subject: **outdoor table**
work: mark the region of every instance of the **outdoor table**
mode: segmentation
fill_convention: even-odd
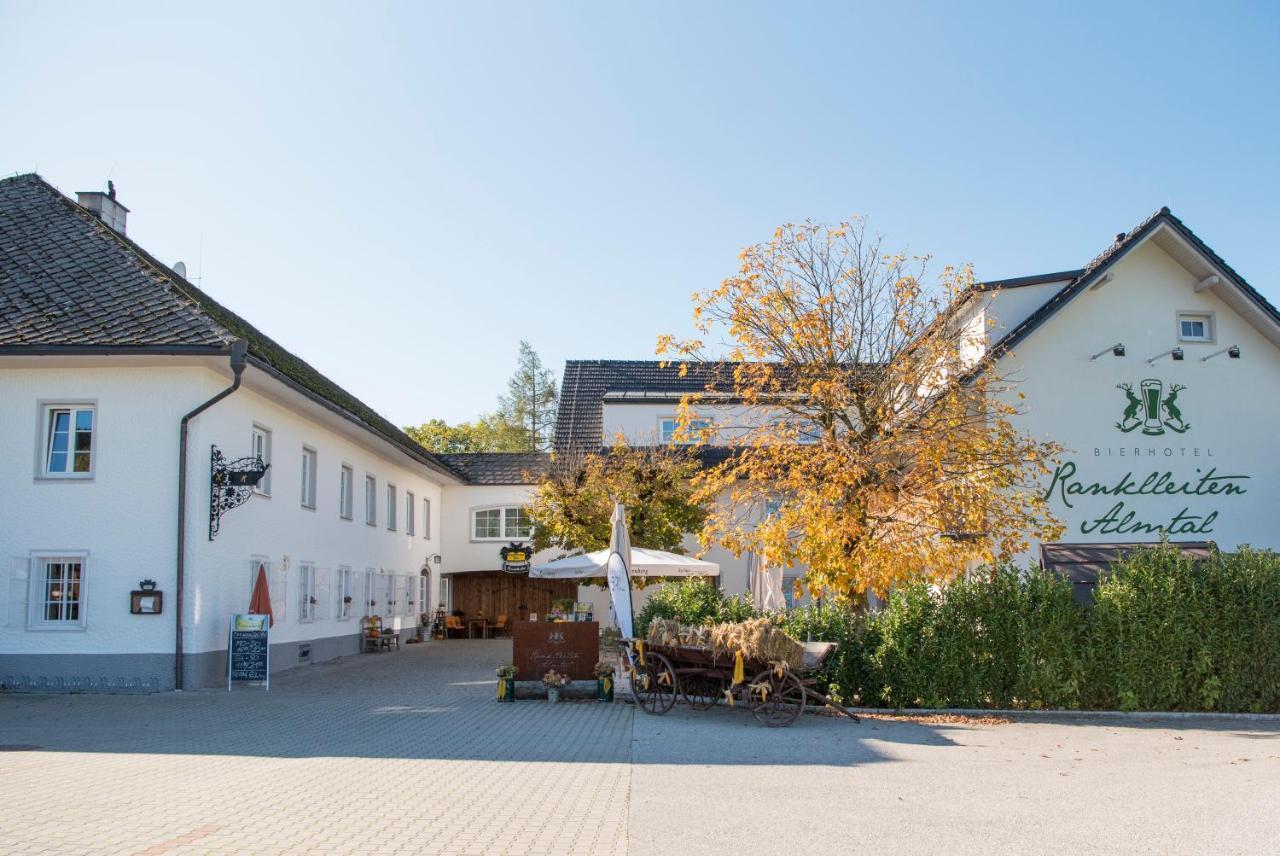
[[[479,618],[468,619],[468,638],[475,638],[475,631],[478,626],[480,630],[480,638],[485,638],[488,625],[487,619]]]

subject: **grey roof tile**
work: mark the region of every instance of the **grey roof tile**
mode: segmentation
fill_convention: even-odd
[[[445,463],[465,477],[469,483],[484,485],[530,485],[539,483],[550,469],[550,455],[546,453],[532,452],[528,453],[462,453],[438,455]]]
[[[296,386],[345,417],[379,435],[425,465],[456,479],[462,476],[347,391],[164,265],[127,237],[121,236],[37,175],[29,174],[0,179],[0,353],[100,348],[127,351],[134,348],[185,349],[222,352],[237,338],[245,338],[257,366]]]

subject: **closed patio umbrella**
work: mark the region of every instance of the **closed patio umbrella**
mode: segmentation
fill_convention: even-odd
[[[260,564],[258,570],[253,589],[249,606],[249,612],[253,614],[266,614],[269,619],[269,626],[273,626],[274,622],[270,594],[265,565]]]
[[[785,609],[786,605],[783,589],[783,571],[781,567],[774,569],[769,566],[763,553],[754,557],[754,567],[751,579],[751,585],[754,605],[761,611],[772,611]]]

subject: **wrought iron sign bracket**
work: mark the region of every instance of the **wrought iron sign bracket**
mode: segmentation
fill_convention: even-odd
[[[211,448],[209,540],[214,540],[219,531],[221,516],[247,501],[271,464],[264,463],[260,457],[253,456],[227,461],[215,444]]]

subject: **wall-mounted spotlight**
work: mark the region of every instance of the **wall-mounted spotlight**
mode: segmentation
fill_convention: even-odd
[[[1214,352],[1204,357],[1200,358],[1201,363],[1207,361],[1226,352],[1230,359],[1240,359],[1240,349],[1238,345],[1233,345]]]
[[[1114,345],[1106,348],[1090,357],[1091,361],[1095,360],[1109,352],[1118,357],[1124,357],[1126,353],[1124,343],[1117,343]]]
[[[1152,364],[1161,358],[1167,356],[1171,356],[1174,361],[1183,361],[1185,354],[1181,347],[1174,348],[1145,360],[1148,364]]]

